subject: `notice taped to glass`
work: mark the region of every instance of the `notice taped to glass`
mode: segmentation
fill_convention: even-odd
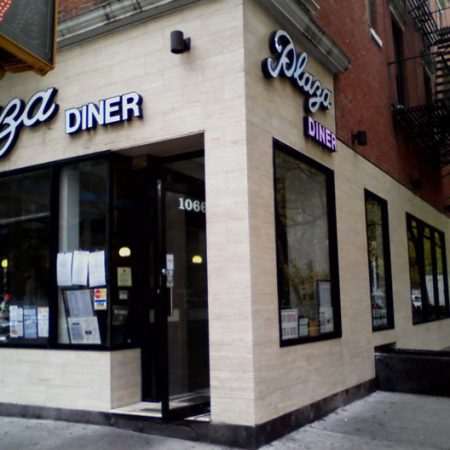
[[[295,307],[291,309],[285,309],[281,311],[281,319],[282,339],[285,340],[290,339],[294,339],[298,338],[299,334],[298,327],[298,311]]]
[[[78,318],[68,318],[69,330],[70,338],[72,344],[101,344],[98,322],[97,317],[80,317]]]

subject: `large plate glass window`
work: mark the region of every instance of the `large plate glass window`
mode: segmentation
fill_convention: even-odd
[[[96,345],[106,343],[109,294],[106,283],[106,262],[108,207],[108,162],[103,160],[77,163],[62,168],[60,179],[60,192],[59,251],[57,257],[57,281],[59,292],[58,342],[63,344]]]
[[[450,316],[449,304],[447,270],[445,255],[445,249],[444,234],[422,221],[408,214],[407,216],[408,248],[411,285],[411,298],[413,318],[413,323],[419,323],[431,321]]]
[[[389,241],[387,202],[369,191],[365,191],[366,221],[368,252],[368,261],[369,269],[372,324],[373,330],[379,330],[393,328],[394,322],[393,316],[392,293]]]
[[[274,153],[275,177],[275,206],[279,304],[281,346],[340,336],[341,332],[337,262],[337,251],[333,172],[280,143],[276,143]]]
[[[6,177],[0,180],[0,289],[1,293],[0,314],[0,343],[42,345],[47,343],[49,332],[49,326],[50,260],[49,256],[50,222],[50,170],[40,170],[30,174],[24,174]]]

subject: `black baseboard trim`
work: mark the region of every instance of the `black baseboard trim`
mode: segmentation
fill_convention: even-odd
[[[418,350],[403,349],[389,349],[383,352],[377,352],[375,355],[375,368],[379,389],[394,392],[413,393],[426,395],[450,397],[450,351],[446,350],[442,351]]]
[[[249,426],[234,425],[186,420],[169,423],[157,418],[146,418],[115,413],[68,409],[6,403],[0,403],[0,416],[64,421],[116,427],[122,429],[143,433],[230,446],[251,449],[256,449],[297,429],[323,417],[339,408],[368,395],[376,390],[375,378],[362,383],[303,407],[253,427]]]

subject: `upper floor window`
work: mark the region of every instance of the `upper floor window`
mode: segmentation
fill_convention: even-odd
[[[376,31],[378,31],[378,27],[377,6],[377,0],[368,0],[368,10],[369,24],[372,29]]]
[[[381,37],[380,39],[379,30],[378,17],[377,4],[377,0],[367,0],[367,11],[369,23],[370,30],[370,34],[373,41],[380,47],[384,46]]]
[[[395,73],[396,90],[397,98],[397,103],[401,105],[405,105],[406,99],[406,94],[404,60],[404,40],[403,31],[401,27],[393,17],[392,19],[392,23],[393,43],[394,49]]]

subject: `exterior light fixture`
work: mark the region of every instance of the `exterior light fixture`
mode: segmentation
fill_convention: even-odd
[[[120,257],[129,257],[131,254],[131,249],[128,247],[121,247],[118,252]]]
[[[412,178],[410,182],[411,188],[414,192],[416,192],[423,188],[423,184],[421,180],[422,179],[417,178]]]
[[[202,262],[203,261],[201,256],[199,255],[194,255],[192,258],[192,262],[195,264],[201,264]]]
[[[8,267],[8,259],[2,259],[1,262],[1,266],[3,269],[7,269]]]
[[[365,130],[359,130],[355,132],[352,132],[351,138],[353,146],[355,143],[360,146],[364,146],[368,144],[367,133]]]
[[[190,50],[191,46],[191,39],[189,38],[184,38],[184,35],[182,31],[176,30],[171,32],[170,36],[171,48],[171,52],[175,54],[180,54],[185,52],[186,51]]]

